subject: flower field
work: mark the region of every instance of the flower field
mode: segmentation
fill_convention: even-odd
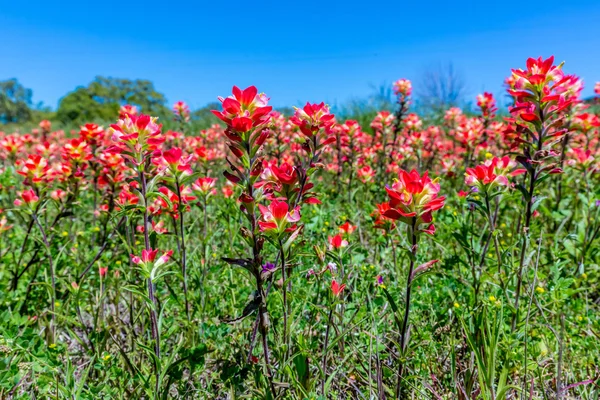
[[[592,99],[581,99],[583,83],[551,58],[534,58],[507,73],[506,87],[511,106],[504,110],[490,92],[478,95],[474,109],[449,108],[438,118],[415,114],[411,82],[402,78],[393,84],[395,107],[358,120],[337,117],[326,103],[307,103],[288,116],[273,110],[268,96],[252,86],[221,94],[219,108],[212,111],[220,123],[200,131],[191,128],[189,106],[177,101],[170,125],[134,106],[125,104],[110,125],[92,121],[74,130],[62,130],[46,119],[37,128],[0,132],[0,399],[599,399],[600,390],[600,82]]]

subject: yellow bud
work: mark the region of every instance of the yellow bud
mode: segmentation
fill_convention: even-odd
[[[582,279],[586,280],[588,276],[587,275],[586,273],[582,273],[581,278],[582,276]]]
[[[460,304],[458,302],[454,302],[453,306],[456,308],[460,308]]]
[[[486,159],[490,159],[493,158],[493,154],[492,154],[488,152],[487,151],[485,155]]]
[[[119,260],[118,259],[115,263],[118,265],[121,265],[123,263]]]
[[[495,302],[496,300],[495,296],[491,295],[490,297],[489,295],[489,299],[491,302]]]
[[[581,322],[582,320],[583,322],[583,317],[582,316],[578,316],[576,317],[577,321]]]
[[[329,222],[327,221],[325,221],[325,226],[329,226]]]
[[[60,234],[64,237],[66,237],[70,234],[66,231],[64,231]]]
[[[542,294],[545,292],[545,289],[542,287],[539,286],[535,289],[537,293]]]
[[[60,307],[61,303],[57,301],[56,303],[55,301],[55,307]]]

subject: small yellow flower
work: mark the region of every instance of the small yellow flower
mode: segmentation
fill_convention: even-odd
[[[457,211],[454,211],[453,214],[455,216],[459,215],[458,214]]]
[[[579,316],[576,317],[577,321],[579,321],[579,322],[583,321],[583,317],[579,315]]]
[[[135,245],[140,245],[140,241],[137,241],[136,239]]]
[[[322,228],[322,232],[326,232],[326,228]]]
[[[507,237],[512,237],[512,233],[508,232],[507,235]]]
[[[115,263],[117,264],[115,265],[120,265],[123,263],[119,260],[118,259]]]
[[[111,357],[112,356],[108,354],[106,355],[105,355],[102,357],[104,361],[108,361]]]
[[[61,303],[57,301],[56,303],[55,301],[55,307],[60,307],[61,305]]]
[[[455,307],[453,308],[460,308],[460,304],[458,302],[454,302],[453,306]]]
[[[374,265],[370,265],[370,269],[374,269],[375,268]]]
[[[496,300],[495,296],[491,295],[490,297],[489,295],[489,299],[491,302],[495,302]]]
[[[70,234],[66,231],[64,231],[60,234],[64,237],[66,237]]]
[[[474,200],[480,200],[480,196],[478,195],[476,195],[472,198],[474,198]]]
[[[57,345],[54,343],[53,343],[49,345],[49,348],[53,350],[57,348]]]
[[[91,229],[95,232],[100,232],[100,227],[96,226]]]
[[[542,294],[545,292],[545,289],[542,287],[539,286],[535,289],[537,293]]]
[[[506,224],[504,223],[502,223],[501,226],[501,228],[506,228]]]
[[[329,226],[329,222],[327,221],[325,221],[325,226]]]
[[[588,276],[586,273],[582,273],[581,278],[584,280],[586,280]]]
[[[379,287],[383,288],[381,289],[386,289],[386,286],[384,284],[380,284]]]
[[[485,155],[486,159],[490,159],[493,158],[493,154],[492,154],[488,152],[487,151]]]
[[[215,258],[217,257],[217,254],[216,253],[212,253],[212,257]]]

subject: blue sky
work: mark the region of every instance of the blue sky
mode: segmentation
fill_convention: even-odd
[[[523,67],[527,57],[555,55],[559,61],[566,61],[565,71],[583,77],[586,84],[585,95],[591,95],[594,82],[600,81],[600,0],[570,2],[550,0],[508,1],[326,1],[165,2],[129,0],[92,2],[72,1],[3,1],[0,7],[0,79],[16,78],[34,90],[34,99],[55,108],[63,95],[81,85],[87,85],[96,75],[151,79],[170,103],[183,99],[194,108],[202,106],[219,96],[229,94],[232,85],[245,86],[253,84],[270,97],[274,106],[296,105],[308,101],[326,101],[334,105],[373,94],[376,87],[402,77],[414,80],[417,85],[423,69],[435,64],[452,62],[465,78],[470,96],[484,90],[502,94],[502,82],[512,67]]]

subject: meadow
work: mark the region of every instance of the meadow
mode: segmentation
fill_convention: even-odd
[[[600,82],[592,99],[581,99],[583,82],[552,59],[532,58],[507,73],[506,88],[512,106],[499,111],[492,93],[478,95],[474,112],[450,107],[435,119],[413,113],[412,82],[402,78],[393,84],[395,106],[356,120],[337,117],[326,103],[309,103],[286,116],[271,109],[268,96],[252,86],[223,93],[213,113],[220,122],[200,131],[192,129],[189,106],[177,101],[167,130],[160,120],[133,105],[123,105],[111,124],[86,123],[78,129],[64,131],[45,119],[34,129],[15,128],[0,135],[0,399],[515,399],[600,399]]]

